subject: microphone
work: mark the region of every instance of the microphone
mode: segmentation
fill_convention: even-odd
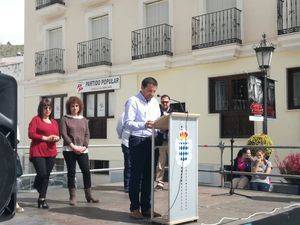
[[[182,102],[172,98],[169,98],[170,100],[179,104],[181,109],[181,112],[186,113],[188,112],[186,110],[185,112]],[[157,94],[157,97],[163,97],[159,94]]]

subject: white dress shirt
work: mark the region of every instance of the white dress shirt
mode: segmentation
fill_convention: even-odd
[[[125,113],[124,120],[125,128],[128,129],[131,134],[131,135],[141,137],[148,137],[152,135],[152,129],[148,128],[146,128],[146,122],[150,120],[154,121],[159,118],[161,114],[159,105],[158,101],[154,98],[151,98],[148,102],[145,98],[140,91],[136,96],[132,96],[132,97],[128,99],[125,105]]]
[[[119,139],[122,139],[122,144],[127,147],[129,147],[129,140],[130,134],[129,130],[125,128],[124,123],[124,118],[125,114],[124,111],[120,117],[119,117],[116,129]]]

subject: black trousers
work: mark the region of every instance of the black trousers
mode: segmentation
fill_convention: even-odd
[[[124,158],[124,173],[123,171],[124,179],[124,189],[125,191],[129,191],[130,172],[131,168],[131,164],[129,148],[122,144],[123,145],[121,145]]]
[[[48,185],[50,174],[53,168],[54,164],[54,157],[46,157],[48,158],[40,157],[35,157],[31,159],[31,161],[33,164],[37,174],[34,181],[34,187],[39,193],[39,198],[46,198],[46,196]]]
[[[81,154],[77,154],[72,151],[64,151],[63,154],[67,167],[67,171],[68,171],[67,175],[68,179],[68,188],[75,188],[75,184],[76,166],[76,162],[78,162],[78,164],[82,173],[83,177],[84,184],[84,188],[87,189],[91,187],[91,179],[89,163],[89,158],[87,153]]]
[[[129,195],[131,203],[130,208],[131,211],[141,209],[142,212],[145,212],[149,210],[151,206],[151,201],[150,203],[151,197],[151,138],[146,138],[134,136],[131,136],[129,140],[130,155],[131,161],[131,173],[129,191]]]

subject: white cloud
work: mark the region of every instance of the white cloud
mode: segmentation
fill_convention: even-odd
[[[24,1],[26,0],[1,0],[0,3],[0,43],[6,43],[9,41],[13,44],[24,44]]]

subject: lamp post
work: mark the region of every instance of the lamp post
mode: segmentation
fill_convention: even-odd
[[[264,134],[268,134],[267,121],[267,99],[268,87],[267,78],[268,74],[268,70],[270,67],[272,56],[273,51],[275,50],[275,46],[271,43],[268,43],[266,39],[266,34],[263,34],[260,42],[254,49],[256,53],[257,63],[258,61],[259,69],[263,72],[264,78],[264,88],[263,92],[264,100],[264,113],[263,128],[263,132]]]

